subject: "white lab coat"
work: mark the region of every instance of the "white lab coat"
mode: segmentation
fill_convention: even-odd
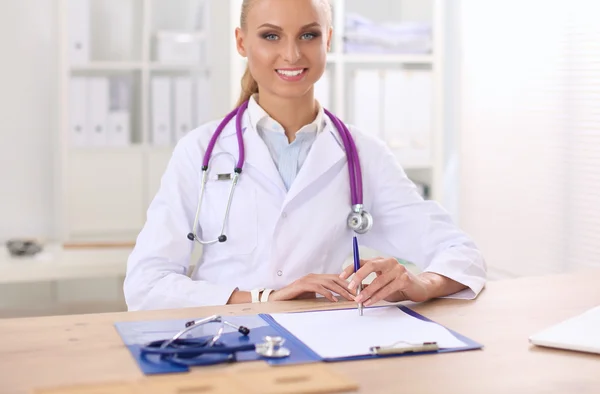
[[[203,247],[203,252],[191,279],[186,275],[193,245],[186,236],[192,229],[198,200],[202,161],[206,147],[219,121],[211,122],[191,132],[179,141],[162,179],[160,187],[147,212],[147,219],[128,262],[124,291],[129,310],[176,308],[225,304],[236,287],[245,291],[260,287],[279,289],[310,273],[340,273],[343,263],[352,252],[352,232],[345,223],[350,207],[349,177],[345,152],[339,135],[327,116],[324,131],[318,135],[303,166],[287,192],[265,144],[250,124],[246,113],[243,120],[246,161],[233,198],[226,234],[228,241]],[[439,273],[466,285],[468,288],[450,297],[472,299],[483,289],[486,275],[485,261],[471,239],[452,224],[449,216],[436,202],[423,200],[390,151],[380,140],[349,126],[359,153],[363,176],[364,207],[373,215],[374,225],[367,234],[359,236],[360,244],[385,254],[411,261],[423,270]],[[231,174],[238,155],[235,122],[231,121],[223,131],[212,154],[208,182],[199,221],[199,236],[203,239],[215,239],[220,233],[231,181],[217,179],[217,174]]]

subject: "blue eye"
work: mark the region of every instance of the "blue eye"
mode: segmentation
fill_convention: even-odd
[[[274,40],[278,39],[278,36],[274,34],[267,34],[263,35],[263,38],[267,40]]]
[[[313,39],[318,36],[317,34],[313,33],[306,33],[301,36],[302,39],[310,40]]]

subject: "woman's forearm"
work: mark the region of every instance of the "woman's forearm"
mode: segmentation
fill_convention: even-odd
[[[417,276],[425,283],[427,290],[428,298],[431,299],[450,295],[462,290],[466,288],[466,286],[449,278],[442,275],[430,272],[423,272]]]
[[[234,304],[249,303],[252,301],[250,292],[244,291],[234,290],[234,291],[231,295],[227,303],[228,304]]]

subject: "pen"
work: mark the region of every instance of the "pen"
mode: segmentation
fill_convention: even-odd
[[[360,268],[360,259],[359,254],[357,237],[355,235],[353,238],[353,245],[354,267],[354,272],[356,273]],[[362,302],[358,302],[358,307],[359,315],[362,316],[363,314],[363,306]],[[357,296],[360,295],[362,288],[362,281],[358,283],[357,284]]]

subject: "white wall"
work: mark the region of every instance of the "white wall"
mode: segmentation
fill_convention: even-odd
[[[460,153],[461,163],[461,223],[482,249],[492,270],[507,276],[534,275],[572,270],[600,264],[600,215],[598,208],[600,189],[600,118],[597,111],[600,103],[600,90],[597,85],[600,75],[597,65],[600,58],[600,31],[595,17],[600,10],[598,1],[569,2],[465,0],[462,13],[463,43],[461,134]],[[543,18],[538,18],[540,7],[544,9]]]
[[[56,2],[52,0],[19,0],[15,1],[1,1],[0,6],[0,46],[2,53],[0,60],[0,171],[0,240],[14,236],[49,235],[52,225],[51,214],[53,205],[52,144],[55,140],[58,105],[56,101],[57,87],[57,49]]]

